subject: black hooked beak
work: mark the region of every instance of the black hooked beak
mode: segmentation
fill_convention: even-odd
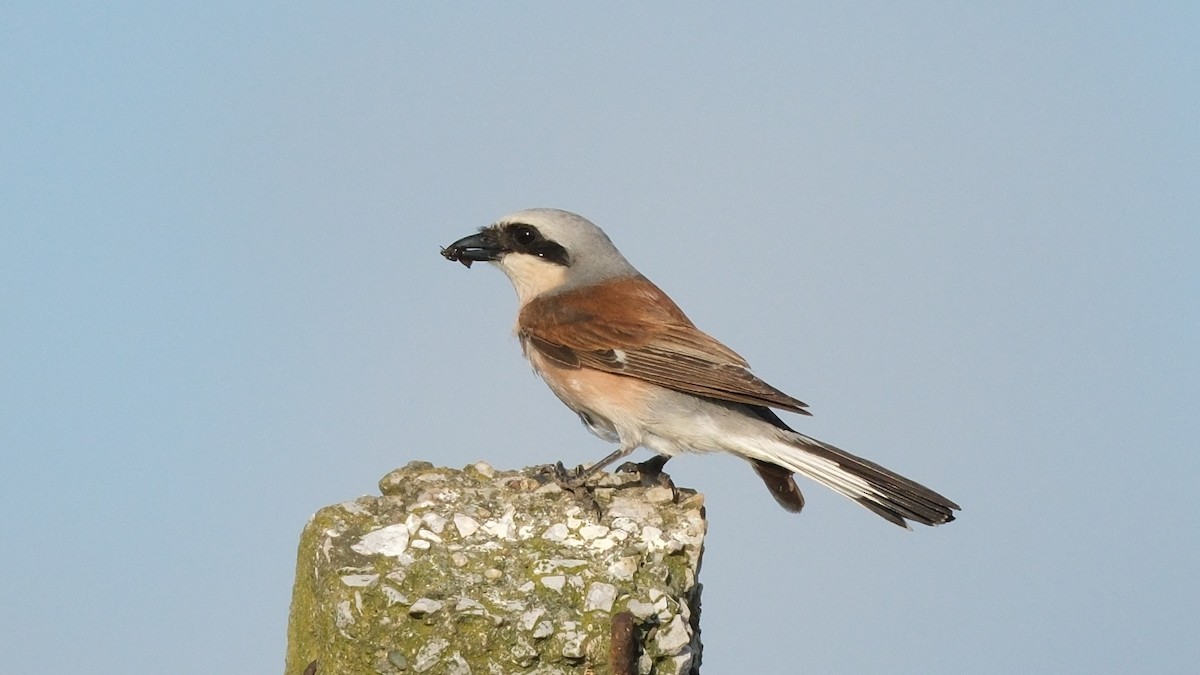
[[[476,234],[465,237],[440,250],[442,254],[447,260],[460,262],[469,268],[474,261],[493,261],[499,259],[504,252],[493,230],[486,229]]]

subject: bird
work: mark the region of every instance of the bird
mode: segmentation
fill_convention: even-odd
[[[726,452],[748,461],[780,507],[798,514],[806,502],[793,476],[798,473],[851,499],[894,524],[910,529],[909,522],[932,526],[950,522],[961,507],[939,493],[868,460],[792,429],[773,409],[809,416],[807,405],[756,377],[743,357],[695,326],[671,298],[641,273],[621,253],[603,230],[579,214],[552,208],[532,208],[513,213],[441,249],[442,257],[470,268],[473,262],[489,262],[505,273],[515,289],[519,306],[516,331],[523,353],[536,373],[593,434],[618,446],[611,454],[577,475],[581,481],[642,446],[657,455],[642,464],[660,470],[667,459],[683,453]]]

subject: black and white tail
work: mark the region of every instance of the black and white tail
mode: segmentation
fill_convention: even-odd
[[[872,462],[793,430],[769,409],[752,405],[748,410],[779,429],[778,438],[764,444],[759,438],[742,446],[742,450],[779,504],[788,511],[799,512],[804,504],[804,500],[790,473],[795,472],[816,481],[855,501],[896,525],[909,529],[908,521],[934,526],[953,521],[959,506],[941,494]]]
[[[792,432],[789,439],[798,451],[779,458],[784,466],[825,485],[850,498],[891,522],[907,528],[907,521],[932,526],[954,521],[954,511],[961,509],[957,504],[935,491],[872,462],[797,432]]]

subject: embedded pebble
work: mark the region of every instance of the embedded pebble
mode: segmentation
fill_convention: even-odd
[[[455,611],[464,614],[483,616],[487,614],[486,609],[479,602],[467,597],[460,597],[455,606]]]
[[[648,525],[642,528],[641,535],[641,541],[646,547],[647,551],[652,552],[661,551],[666,547],[666,543],[662,537],[662,530],[654,526]]]
[[[563,523],[556,523],[547,528],[546,531],[542,534],[542,538],[548,541],[557,542],[561,542],[566,539],[569,533],[567,525]]]
[[[339,628],[344,628],[354,623],[355,621],[351,607],[351,603],[348,599],[337,604],[335,612],[335,625]]]
[[[453,521],[455,526],[458,531],[461,538],[465,539],[469,537],[480,529],[480,525],[478,521],[471,517],[457,512],[453,517]]]
[[[656,517],[658,509],[665,505],[656,506],[644,500],[624,499],[616,499],[607,509],[607,514],[615,519],[619,517],[628,519],[637,523],[650,522]]]
[[[403,604],[409,604],[407,597],[399,590],[387,585],[383,585],[382,590],[388,606],[398,603]]]
[[[512,490],[522,492],[531,492],[540,487],[541,483],[530,477],[521,477],[506,482],[506,486]]]
[[[443,532],[448,521],[445,517],[435,512],[431,512],[423,515],[422,520],[431,531],[439,535]]]
[[[398,556],[404,552],[408,545],[410,533],[406,525],[390,525],[370,532],[360,538],[358,543],[351,545],[351,550],[363,555],[375,555]]]
[[[415,513],[410,513],[406,518],[404,523],[410,534],[413,535],[417,533],[421,526],[422,522],[422,518]]]
[[[591,544],[591,548],[601,552],[607,551],[615,547],[618,544],[611,538],[605,537],[594,540]]]
[[[654,602],[654,608],[660,617],[664,617],[668,615],[669,604],[668,603],[667,597],[663,596]]]
[[[554,482],[549,482],[542,485],[535,490],[534,489],[534,494],[541,495],[555,495],[563,492],[561,486]]]
[[[525,631],[531,630],[545,612],[545,608],[537,608],[524,612],[518,620],[518,626]]]
[[[657,611],[653,604],[635,600],[630,600],[626,607],[629,612],[639,619],[644,620],[655,615]]]
[[[622,516],[617,516],[612,519],[613,527],[629,534],[634,534],[640,532],[640,527],[638,523],[630,517]]]
[[[585,636],[583,632],[578,630],[578,623],[573,621],[568,621],[562,623],[563,642],[562,655],[567,658],[574,659],[582,658],[584,656],[583,649],[583,643]]]
[[[413,603],[409,608],[408,612],[410,616],[418,618],[437,612],[444,606],[443,602],[427,598],[420,598]]]
[[[501,570],[494,568],[488,568],[483,572],[483,576],[490,581],[494,581],[498,580],[503,577],[503,573]]]
[[[607,535],[610,530],[607,526],[596,524],[583,525],[579,530],[579,534],[583,540],[588,541]]]
[[[424,492],[415,504],[410,505],[410,510],[415,511],[437,507],[437,502],[432,494]]]
[[[617,588],[611,584],[600,582],[593,582],[588,588],[584,604],[584,612],[588,611],[601,610],[606,612],[610,612],[617,595]]]
[[[544,576],[540,580],[542,585],[552,590],[559,591],[561,592],[566,582],[565,576],[561,575]]]
[[[451,657],[451,661],[445,675],[471,675],[472,673],[469,665],[461,655],[456,652]]]
[[[532,637],[536,639],[541,639],[550,636],[554,632],[552,624],[548,621],[540,621],[532,631]]]
[[[626,556],[614,562],[608,566],[608,573],[618,580],[631,580],[636,572],[638,567],[638,558],[631,556]]]
[[[671,672],[682,675],[691,671],[693,660],[693,655],[690,649],[685,647],[683,651],[672,658]]]
[[[665,628],[660,628],[655,639],[656,644],[663,653],[670,654],[678,654],[691,640],[691,635],[681,616],[676,615]]]
[[[671,503],[674,499],[674,492],[671,488],[663,486],[656,486],[646,490],[645,495],[645,500],[651,503]]]
[[[494,537],[509,540],[515,539],[515,527],[514,523],[515,507],[509,507],[500,519],[494,519],[486,521],[482,526],[483,530]]]
[[[343,584],[352,587],[360,587],[373,586],[379,579],[379,574],[363,574],[361,575],[344,575],[340,577]]]
[[[426,643],[418,652],[415,656],[413,668],[416,672],[425,672],[431,669],[438,663],[440,654],[444,650],[449,646],[449,641],[443,638],[433,638]]]

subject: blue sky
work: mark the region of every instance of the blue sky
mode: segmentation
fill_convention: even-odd
[[[457,467],[482,459],[501,467],[595,460],[607,453],[530,373],[511,334],[516,299],[499,271],[446,264],[437,248],[521,207],[556,206],[589,216],[702,327],[747,357],[764,379],[811,404],[815,416],[790,424],[933,486],[964,506],[956,523],[907,533],[811,483],[803,515],[783,513],[737,459],[687,456],[670,464],[675,481],[707,493],[710,528],[703,571],[705,672],[1094,673],[1189,672],[1200,658],[1194,634],[1200,603],[1200,455],[1200,273],[1200,13],[1194,3],[841,4],[798,7],[763,6],[332,3],[106,4],[11,3],[0,9],[0,598],[6,672],[261,673],[281,670],[297,534],[314,509],[370,492],[386,471],[417,458]]]

